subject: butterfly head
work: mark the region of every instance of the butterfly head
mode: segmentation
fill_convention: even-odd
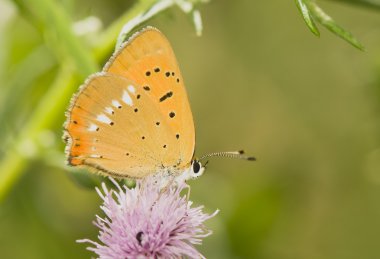
[[[177,184],[179,184],[183,182],[185,182],[190,179],[195,179],[199,177],[204,173],[205,167],[197,159],[193,159],[189,167],[181,174],[177,176],[175,180],[176,180]]]
[[[254,157],[250,156],[246,156],[243,150],[239,150],[241,151],[224,152],[220,152],[210,153],[202,156],[201,158],[197,159],[193,159],[189,167],[181,174],[177,176],[175,180],[176,180],[177,184],[184,182],[190,179],[195,179],[202,175],[204,172],[208,163],[208,161],[207,161],[203,164],[199,161],[210,157],[227,157],[241,159],[249,161],[254,161],[257,159]]]
[[[202,166],[201,162],[196,159],[194,159],[191,164],[191,167],[190,167],[188,172],[189,176],[190,179],[194,179],[197,178],[202,175],[206,167],[204,166]]]

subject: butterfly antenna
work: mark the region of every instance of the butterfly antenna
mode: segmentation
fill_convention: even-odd
[[[203,166],[205,168],[207,168],[207,166],[209,162],[208,159]]]
[[[202,160],[209,157],[224,157],[241,159],[249,161],[256,161],[256,158],[252,156],[247,156],[243,150],[238,150],[240,151],[235,151],[219,152],[215,152],[204,155],[198,159],[201,160]]]

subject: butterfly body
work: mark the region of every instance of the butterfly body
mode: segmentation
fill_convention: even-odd
[[[111,58],[102,71],[89,77],[71,101],[71,105],[66,114],[67,118],[65,128],[66,151],[69,165],[76,166],[86,166],[94,169],[105,175],[119,177],[142,178],[152,174],[163,175],[167,178],[187,179],[194,176],[194,162],[193,158],[195,143],[195,132],[192,114],[181,74],[171,47],[165,36],[155,28],[148,27],[130,38]],[[197,170],[196,175],[202,171]]]

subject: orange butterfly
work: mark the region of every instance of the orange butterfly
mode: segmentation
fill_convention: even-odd
[[[96,169],[106,175],[118,177],[142,178],[149,175],[161,173],[165,176],[172,176],[182,180],[200,176],[203,172],[204,168],[199,161],[193,158],[195,145],[195,132],[192,114],[181,74],[175,56],[168,40],[158,29],[148,27],[134,35],[118,50],[104,67],[102,72],[90,76],[71,101],[71,105],[66,114],[67,118],[65,125],[65,139],[67,143],[66,150],[69,165],[78,166],[86,166]],[[203,157],[213,156],[217,155],[244,158],[250,160],[255,158],[243,156],[240,151],[213,153]]]

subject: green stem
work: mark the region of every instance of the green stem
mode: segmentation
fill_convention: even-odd
[[[115,41],[121,29],[124,25],[126,23],[141,13],[143,13],[150,9],[157,1],[155,0],[146,0],[144,1],[138,1],[134,4],[130,10],[121,16],[108,27],[99,37],[96,43],[94,50],[95,56],[98,60],[102,60],[109,54],[109,50],[113,49],[115,46]]]
[[[88,49],[73,33],[71,28],[72,24],[63,7],[59,5],[56,1],[46,0],[24,0],[22,4],[28,9],[32,11],[38,20],[43,24],[47,34],[56,36],[58,46],[53,45],[53,50],[59,59],[62,49],[66,52],[65,56],[71,58],[71,62],[64,60],[59,63],[66,65],[59,73],[53,85],[42,98],[38,106],[26,123],[15,143],[15,149],[8,152],[0,163],[0,202],[4,198],[15,182],[19,179],[27,164],[28,156],[22,151],[26,142],[31,149],[39,150],[39,144],[36,137],[41,130],[52,126],[56,120],[57,114],[62,114],[76,85],[74,78],[74,70],[67,67],[67,64],[73,63],[76,67],[75,71],[80,74],[83,78],[97,70],[98,66]]]
[[[42,99],[35,111],[32,117],[26,124],[15,143],[15,149],[9,151],[3,159],[2,163],[0,165],[0,201],[2,201],[8,192],[21,175],[27,165],[27,160],[32,153],[37,152],[41,148],[40,143],[38,140],[39,134],[42,130],[51,126],[52,122],[56,121],[57,114],[62,113],[62,107],[66,106],[68,102],[67,98],[55,98],[58,96],[70,96],[72,92],[70,87],[66,85],[74,85],[75,80],[73,76],[72,69],[66,68],[61,70],[55,81],[49,91]]]
[[[98,70],[98,66],[94,58],[88,50],[87,46],[80,41],[79,38],[74,35],[72,28],[72,23],[70,18],[65,11],[65,9],[54,0],[24,0],[26,7],[34,13],[38,20],[40,20],[46,29],[46,31],[49,35],[53,35],[57,40],[51,45],[58,59],[62,56],[61,52],[64,50],[65,57],[70,57],[73,61],[76,67],[76,71],[84,78],[90,74]],[[59,46],[55,46],[56,43]]]

